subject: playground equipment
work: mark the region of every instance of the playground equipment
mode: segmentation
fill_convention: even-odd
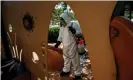
[[[94,79],[95,80],[116,80],[116,76],[117,77],[121,80],[133,80],[132,73],[133,75],[133,63],[132,65],[133,57],[133,48],[133,37],[132,22],[127,21],[127,19],[124,19],[120,17],[114,18],[111,22],[111,26],[110,23],[111,15],[112,15],[115,5],[116,5],[116,1],[87,1],[81,2],[83,1],[74,2],[76,1],[66,1],[66,2],[73,10],[80,24],[86,42],[87,48],[89,51],[89,56],[91,61],[92,71]],[[22,1],[24,2],[12,1],[13,2],[8,1],[6,2],[2,2],[2,14],[4,26],[6,30],[6,32],[10,32],[8,30],[8,25],[11,24],[13,29],[12,28],[12,33],[9,34],[11,35],[15,33],[17,34],[17,38],[18,50],[22,49],[23,47],[22,61],[23,61],[30,72],[36,76],[31,75],[32,78],[37,77],[42,78],[40,79],[45,80],[47,76],[48,78],[47,71],[43,71],[51,67],[60,71],[60,69],[62,66],[63,60],[59,50],[54,49],[45,45],[45,49],[42,49],[41,43],[43,42],[47,45],[48,37],[48,32],[49,26],[52,10],[54,7],[58,2],[58,1],[49,2],[51,1],[38,2],[30,2]],[[23,23],[23,15],[28,12],[31,16],[33,16],[34,23],[34,27],[33,32],[28,32],[30,31],[25,30]],[[39,57],[39,61],[35,64],[32,60],[32,52],[36,52]],[[113,27],[118,33],[119,34],[112,38],[110,35],[113,32],[109,30]],[[52,54],[50,49],[53,49]],[[10,39],[14,40],[13,38]]]

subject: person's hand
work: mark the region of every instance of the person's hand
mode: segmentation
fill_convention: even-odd
[[[58,45],[56,44],[53,46],[56,48],[58,48]]]
[[[68,27],[70,31],[74,34],[76,33],[76,30],[74,28],[70,27]]]
[[[62,43],[59,41],[58,40],[54,47],[57,48],[58,48],[58,46]]]

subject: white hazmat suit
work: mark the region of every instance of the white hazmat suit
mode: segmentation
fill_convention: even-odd
[[[71,22],[71,20],[66,11],[65,13],[64,13],[59,17],[62,17],[65,21],[67,24],[64,28],[64,26],[60,27],[59,33],[58,40],[59,41],[63,43],[63,51],[64,65],[63,71],[65,72],[69,72],[70,70],[71,64],[71,62],[74,68],[74,74],[77,75],[81,75],[81,73],[80,60],[77,47],[76,40],[74,34],[71,34],[73,33],[69,30],[68,26],[69,28],[72,24],[72,27],[76,30],[76,34],[82,33],[81,32],[80,28],[78,24],[74,22]]]

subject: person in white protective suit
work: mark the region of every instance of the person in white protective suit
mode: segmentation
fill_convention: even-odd
[[[81,30],[78,24],[74,22],[71,22],[71,20],[67,12],[63,12],[65,13],[61,14],[60,19],[60,23],[61,27],[60,27],[58,39],[56,45],[55,43],[55,48],[59,48],[58,47],[62,41],[63,45],[63,51],[64,65],[63,70],[60,74],[61,76],[65,76],[70,74],[70,70],[71,64],[71,62],[74,68],[75,79],[77,80],[81,79],[81,73],[80,60],[79,56],[78,51],[76,40],[76,39],[75,35],[81,33]]]

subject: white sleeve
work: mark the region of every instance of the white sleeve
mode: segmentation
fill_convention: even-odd
[[[62,27],[60,27],[59,34],[57,41],[63,42],[62,41]]]
[[[73,23],[72,27],[76,30],[76,34],[81,34],[82,32],[79,24],[75,23]]]

